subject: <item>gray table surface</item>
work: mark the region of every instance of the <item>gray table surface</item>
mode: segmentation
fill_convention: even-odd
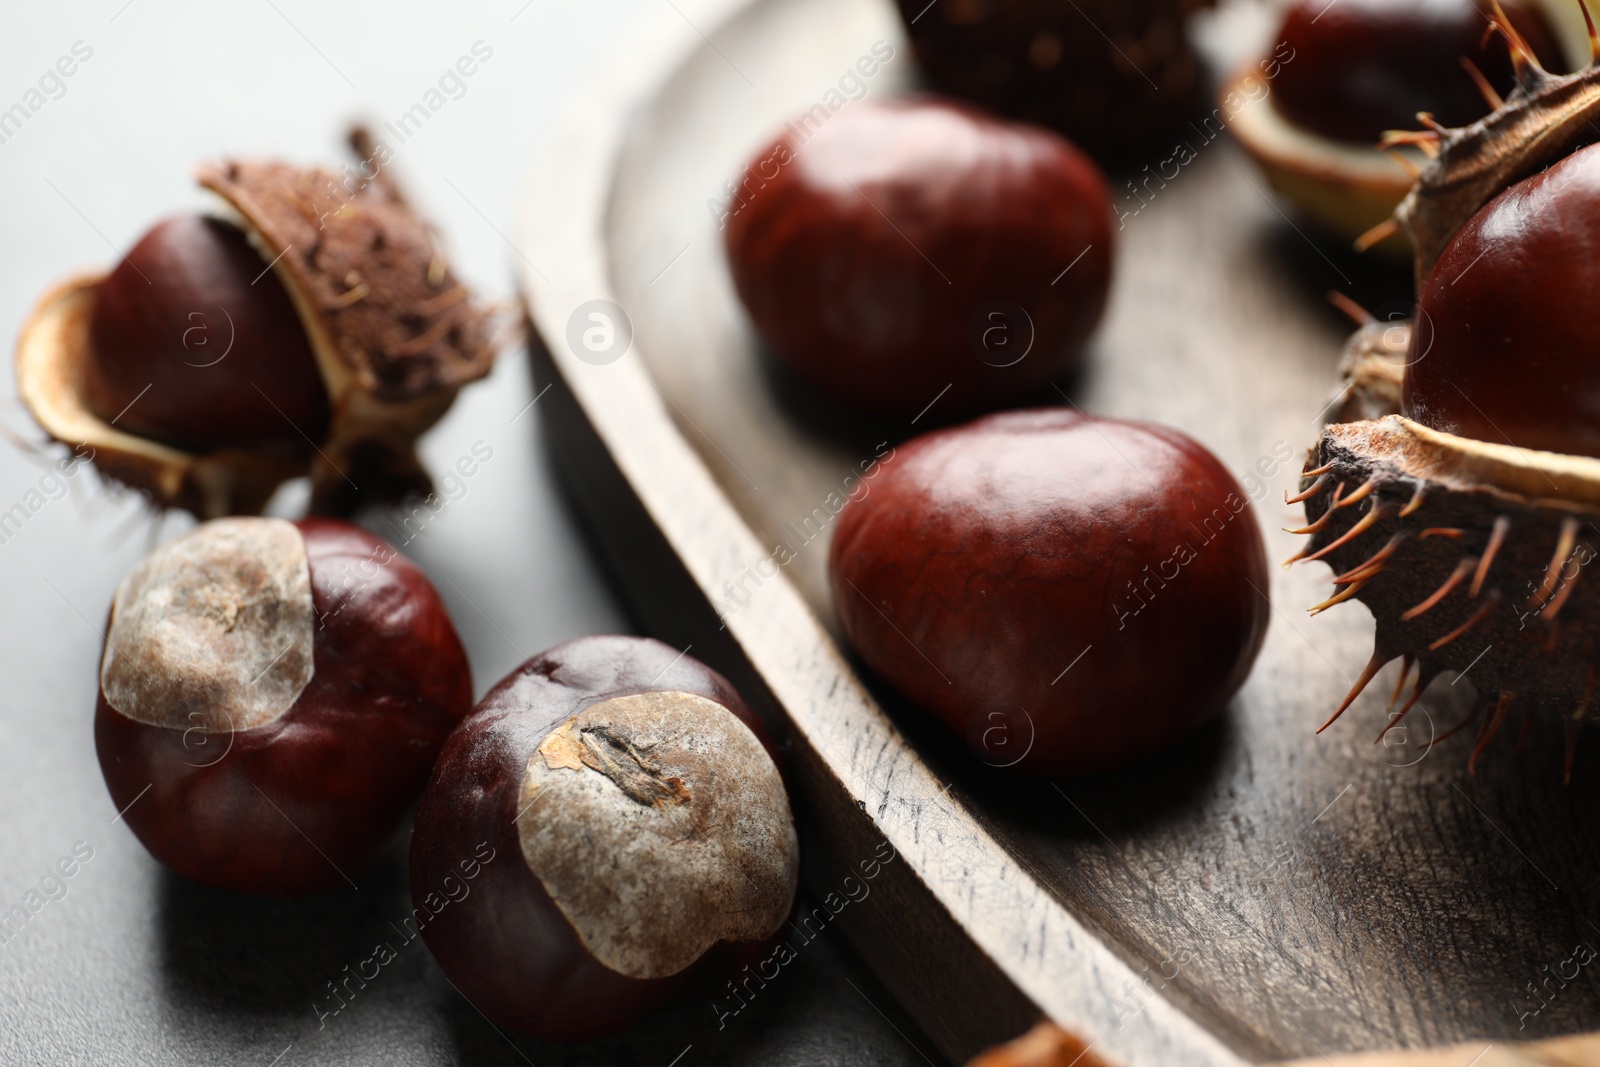
[[[120,823],[101,780],[90,731],[101,638],[97,628],[116,582],[150,546],[188,529],[186,516],[158,516],[140,501],[82,474],[0,546],[0,912],[22,901],[60,857],[87,848],[93,856],[0,952],[0,1064],[642,1064],[916,1064],[938,1057],[834,931],[815,942],[744,1012],[719,1029],[707,995],[692,998],[610,1041],[579,1047],[545,1046],[499,1034],[452,989],[420,943],[410,946],[345,1011],[320,1021],[312,1005],[345,966],[363,959],[410,906],[400,859],[367,877],[356,890],[300,901],[265,901],[203,889],[164,872]],[[0,27],[0,111],[22,101],[63,54],[93,50],[70,78],[44,81],[41,106],[0,145],[0,325],[13,337],[42,289],[72,271],[104,268],[159,216],[210,206],[190,180],[194,163],[225,154],[274,154],[305,161],[344,161],[342,137],[350,121],[393,122],[437,84],[442,73],[481,40],[494,54],[398,151],[395,172],[444,233],[458,271],[488,295],[511,300],[511,258],[539,261],[541,249],[512,249],[506,236],[520,174],[569,90],[587,75],[622,24],[653,0],[489,0],[323,5],[304,0],[245,0],[225,6],[162,0],[89,0],[71,5],[7,4]],[[538,442],[539,411],[522,353],[511,352],[488,382],[467,391],[423,448],[435,469],[486,441],[494,457],[406,549],[438,584],[466,641],[479,693],[529,655],[575,635],[633,628],[566,507]],[[24,500],[54,456],[0,443],[0,512]],[[25,442],[41,439],[9,385],[0,400],[0,425]],[[297,515],[305,493],[289,490],[273,503],[275,513]]]

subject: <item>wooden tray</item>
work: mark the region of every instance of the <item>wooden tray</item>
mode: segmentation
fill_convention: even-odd
[[[1304,609],[1329,595],[1325,567],[1273,573],[1273,628],[1251,680],[1222,720],[1165,757],[1120,776],[1056,783],[1023,782],[985,766],[862,674],[841,647],[824,583],[827,524],[814,518],[847,472],[921,426],[866,426],[830,413],[772,370],[730,289],[713,208],[724,182],[785,118],[819,100],[880,39],[897,54],[868,84],[874,96],[906,91],[913,64],[891,6],[881,0],[675,0],[655,13],[578,95],[528,187],[516,245],[536,342],[534,367],[554,451],[596,538],[651,629],[726,671],[787,733],[804,802],[808,884],[823,897],[888,840],[899,855],[836,920],[947,1055],[958,1060],[1023,1030],[1041,1011],[1086,1039],[1113,1064],[1214,1065],[1570,1033],[1600,1022],[1600,967],[1560,980],[1578,944],[1598,946],[1600,759],[1585,747],[1573,786],[1561,787],[1559,732],[1539,724],[1520,753],[1506,740],[1469,778],[1466,736],[1420,750],[1464,710],[1469,683],[1439,682],[1406,732],[1377,747],[1391,667],[1336,727],[1314,735],[1369,656],[1371,619],[1354,605],[1309,620]],[[1112,306],[1088,372],[1065,388],[1085,410],[1168,422],[1201,439],[1242,477],[1258,472],[1257,513],[1276,559],[1299,547],[1276,528],[1303,520],[1281,501],[1316,433],[1348,325],[1324,300],[1337,287],[1384,311],[1407,308],[1405,277],[1312,245],[1267,198],[1264,184],[1231,142],[1195,136],[1199,156],[1124,223]],[[598,299],[625,309],[632,344],[609,362],[578,342]],[[780,569],[763,564],[782,543],[798,557]]]

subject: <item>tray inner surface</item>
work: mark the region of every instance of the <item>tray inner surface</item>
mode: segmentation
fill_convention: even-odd
[[[1593,1028],[1600,1019],[1600,979],[1590,972],[1546,983],[1580,943],[1600,948],[1600,852],[1594,849],[1600,794],[1600,746],[1585,744],[1573,786],[1561,787],[1559,726],[1538,725],[1519,754],[1506,733],[1469,778],[1470,730],[1422,756],[1419,746],[1465,711],[1468,684],[1437,683],[1406,734],[1374,746],[1396,667],[1387,669],[1342,721],[1314,736],[1370,654],[1371,617],[1355,604],[1309,619],[1304,608],[1327,597],[1329,571],[1315,563],[1288,573],[1272,568],[1273,628],[1250,682],[1222,719],[1165,757],[1125,775],[1055,784],[1020,782],[981,766],[879,686],[876,692],[945,782],[1034,875],[1163,991],[1246,1056],[1263,1059],[1402,1045],[1433,1046],[1474,1038],[1533,1038]],[[878,39],[893,43],[896,57],[866,83],[868,97],[905,92],[913,81],[910,52],[888,4],[858,0],[769,0],[722,29],[636,119],[617,174],[606,238],[615,287],[673,417],[761,540],[795,552],[783,570],[837,635],[825,583],[830,494],[865,461],[925,426],[861,424],[808,399],[770,365],[739,306],[726,273],[714,206],[724,183],[786,118],[820,100]],[[1335,382],[1338,351],[1349,326],[1324,300],[1334,287],[1369,300],[1406,295],[1362,264],[1315,249],[1268,201],[1262,180],[1228,139],[1195,138],[1198,155],[1120,230],[1113,303],[1085,374],[1063,387],[1086,411],[1171,423],[1205,442],[1234,472],[1267,471],[1256,509],[1274,561],[1299,548],[1279,527],[1304,521],[1298,508],[1282,504]],[[761,594],[756,577],[722,601]],[[1121,990],[1131,1017],[1145,992]]]

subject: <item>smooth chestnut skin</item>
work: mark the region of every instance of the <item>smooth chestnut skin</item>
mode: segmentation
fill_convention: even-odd
[[[1593,294],[1600,290],[1600,146],[1590,146],[1502,192],[1464,225],[1444,250],[1422,289],[1402,391],[1402,414],[1430,427],[1483,441],[1572,454],[1600,456],[1600,323],[1592,309]]]
[[[470,898],[445,906],[419,927],[423,938],[454,986],[493,1022],[547,1040],[582,1041],[619,1031],[664,1004],[676,993],[733,968],[740,947],[723,943],[686,971],[665,978],[640,980],[609,970],[594,958],[523,858],[516,824],[523,776],[530,758],[555,728],[590,705],[615,697],[654,691],[676,691],[700,695],[729,709],[777,759],[766,729],[724,677],[678,650],[654,640],[617,636],[591,636],[573,640],[530,659],[490,691],[446,743],[418,808],[412,840],[411,881],[416,905],[426,917],[425,895],[462,880],[461,867],[485,841],[494,853],[471,884]]]
[[[1269,624],[1268,577],[1257,520],[1242,489],[1217,459],[1195,441],[1170,428],[1042,409],[999,414],[920,437],[899,448],[866,495],[841,511],[830,556],[831,589],[843,629],[860,657],[899,692],[945,722],[987,763],[1039,774],[1066,775],[1113,770],[1166,748],[1218,713],[1247,677]]]
[[[131,433],[185,449],[205,452],[226,447],[272,447],[298,454],[325,439],[330,417],[329,399],[304,328],[283,285],[236,225],[197,214],[166,218],[146,233],[99,285],[90,320],[90,352],[85,384],[87,403],[97,416]]]
[[[157,859],[188,879],[220,888],[271,896],[293,896],[341,889],[370,868],[394,841],[398,825],[421,791],[441,743],[472,706],[472,685],[466,653],[442,602],[424,574],[384,540],[342,520],[310,519],[296,523],[306,545],[316,619],[312,679],[286,714],[266,726],[198,739],[184,730],[135,722],[98,697],[95,724],[97,754],[113,801],[131,830]]]
[[[1292,48],[1293,60],[1283,64],[1273,86],[1273,99],[1280,112],[1294,124],[1333,139],[1368,144],[1378,141],[1385,130],[1418,128],[1417,112],[1430,112],[1445,126],[1465,126],[1491,110],[1460,60],[1468,57],[1503,97],[1516,84],[1506,42],[1497,35],[1484,42],[1489,6],[1470,0],[1337,0],[1298,0],[1285,15],[1278,39]],[[1562,71],[1562,53],[1552,28],[1537,7],[1507,1],[1504,6],[1512,22],[1548,69]]]
[[[797,376],[849,407],[886,415],[916,415],[950,385],[940,404],[940,415],[983,410],[1018,399],[1073,368],[1104,311],[1112,273],[1112,213],[1105,179],[1091,159],[1046,129],[994,119],[963,106],[922,99],[852,103],[817,127],[792,121],[778,141],[753,159],[726,221],[725,242],[734,283],[759,332]],[[989,320],[983,308],[997,300],[1023,308],[1031,320],[1034,341],[1026,356],[1008,367],[1029,328],[1018,316]],[[974,341],[993,325],[986,348]]]

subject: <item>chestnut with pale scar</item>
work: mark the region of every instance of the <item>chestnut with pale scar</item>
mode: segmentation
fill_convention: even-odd
[[[232,518],[211,522],[155,551],[119,585],[112,607],[102,661],[95,733],[100,763],[113,802],[132,831],[158,860],[190,879],[227,889],[273,895],[316,893],[351,884],[389,848],[401,819],[418,794],[441,742],[470,706],[471,682],[465,651],[434,589],[416,567],[379,539],[352,524],[321,519]],[[357,585],[347,576],[379,554],[388,562]]]
[[[473,906],[442,911],[421,933],[456,987],[493,1021],[545,1039],[576,1040],[621,1030],[694,982],[731,973],[742,953],[760,952],[790,914],[798,881],[798,844],[785,788],[761,723],[722,676],[666,645],[637,638],[589,636],[536,656],[493,689],[448,741],[419,809],[412,848],[412,885],[428,887],[449,871],[464,840],[482,840],[522,860],[485,869]]]
[[[529,762],[524,782],[525,805],[517,820],[523,857],[597,959],[611,969],[637,978],[657,978],[680,972],[719,940],[756,940],[774,930],[788,913],[794,885],[795,838],[782,783],[772,762],[751,731],[719,703],[691,693],[655,692],[615,698],[591,706],[550,734]],[[608,877],[593,877],[591,853],[602,853],[616,862]]]
[[[214,732],[263,726],[286,712],[312,678],[314,630],[309,565],[300,533],[286,520],[270,519],[254,521],[218,520],[148,558],[118,586],[101,671],[101,686],[108,703],[123,715],[140,723],[184,729],[197,725]]]

